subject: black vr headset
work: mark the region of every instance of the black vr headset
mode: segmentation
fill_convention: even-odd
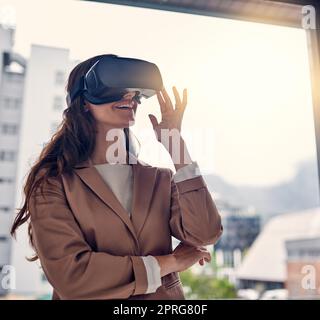
[[[91,103],[97,105],[121,100],[126,93],[131,92],[137,92],[134,98],[139,104],[141,97],[148,98],[156,94],[163,86],[162,78],[158,67],[154,64],[143,60],[131,58],[120,57],[109,54],[100,58],[74,86],[67,95],[67,103],[69,107],[74,99],[80,96]]]

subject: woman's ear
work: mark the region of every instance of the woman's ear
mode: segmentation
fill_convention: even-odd
[[[90,110],[89,107],[89,103],[85,100],[84,99],[83,107],[85,112],[88,112]]]

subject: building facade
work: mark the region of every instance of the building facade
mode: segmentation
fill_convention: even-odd
[[[221,215],[223,228],[224,228],[222,237],[219,240],[214,247],[216,252],[218,263],[221,267],[236,268],[241,262],[244,254],[250,247],[260,232],[261,225],[260,216],[255,213],[252,208],[245,208],[232,205],[224,200],[219,194],[213,194],[212,195],[216,202],[217,207]]]
[[[294,239],[286,241],[285,244],[287,252],[287,278],[285,284],[286,289],[287,287],[289,299],[320,299],[320,237],[316,238],[308,238]]]
[[[65,88],[68,74],[73,64],[69,59],[69,49],[51,47],[36,45],[32,45],[30,55],[27,62],[27,67],[25,77],[25,85],[23,99],[23,113],[21,123],[19,150],[19,156],[17,162],[17,184],[15,192],[15,207],[21,206],[23,199],[23,187],[27,174],[38,157],[43,147],[51,138],[57,127],[62,122],[63,111],[66,107],[65,98]],[[27,236],[27,226],[23,225],[18,231],[17,241],[13,242],[13,252],[11,262],[16,271],[16,286],[15,293],[38,298],[47,297],[51,292],[51,288],[44,275],[39,261],[33,262],[26,261],[26,257],[30,257],[35,254],[29,244],[29,240]]]
[[[17,172],[17,162],[19,151],[19,146],[21,123],[22,106],[25,78],[25,73],[26,63],[25,59],[12,51],[14,31],[13,29],[3,28],[0,24],[0,122],[0,295],[6,294],[10,288],[10,284],[5,281],[1,281],[10,273],[8,267],[11,263],[12,242],[10,234],[10,228],[13,218],[15,210],[15,196]]]
[[[10,229],[17,209],[21,207],[24,199],[23,192],[24,183],[28,172],[43,148],[44,144],[48,142],[62,120],[63,110],[67,107],[65,101],[65,88],[68,74],[77,61],[69,60],[69,49],[35,45],[31,45],[30,56],[26,59],[13,51],[15,29],[5,28],[0,25],[0,163],[0,295],[4,295],[10,292],[13,295],[33,298],[46,297],[51,294],[51,288],[44,275],[39,262],[29,262],[25,257],[31,257],[34,253],[29,244],[26,224],[17,230],[17,241],[13,240],[10,234]],[[9,287],[3,285],[7,281],[2,281],[8,274],[8,266],[14,271],[14,281],[10,283]]]
[[[237,284],[239,289],[257,289],[260,293],[266,290],[279,289],[285,289],[287,285],[293,293],[293,288],[297,271],[302,266],[298,263],[304,262],[300,258],[305,256],[304,251],[310,251],[309,257],[312,252],[317,252],[317,245],[314,241],[310,241],[300,254],[298,244],[294,243],[289,247],[289,252],[286,246],[287,241],[305,238],[320,238],[320,211],[318,207],[310,209],[294,212],[284,214],[271,218],[262,230],[248,251],[241,264],[236,271]],[[296,255],[300,260],[296,262]],[[290,271],[291,275],[287,273]]]

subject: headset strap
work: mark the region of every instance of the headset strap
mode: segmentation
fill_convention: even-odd
[[[78,96],[84,91],[88,88],[87,87],[85,81],[85,77],[83,76],[82,75],[78,81],[76,81],[76,82],[72,89],[68,93],[66,99],[67,105],[70,106],[73,100]]]

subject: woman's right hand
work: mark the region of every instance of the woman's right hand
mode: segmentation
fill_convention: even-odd
[[[181,242],[174,250],[171,254],[159,256],[154,256],[158,261],[160,267],[161,273],[161,277],[162,277],[172,272],[179,272],[183,271],[187,269],[196,263],[199,262],[200,265],[203,265],[204,260],[208,262],[211,261],[211,255],[205,247],[201,246],[195,247]]]
[[[176,271],[180,272],[183,271],[187,269],[196,263],[199,262],[200,265],[204,265],[204,261],[210,262],[211,260],[211,255],[210,253],[205,247],[201,246],[196,247],[180,242],[180,243],[175,249],[172,254],[175,257],[177,269]]]

